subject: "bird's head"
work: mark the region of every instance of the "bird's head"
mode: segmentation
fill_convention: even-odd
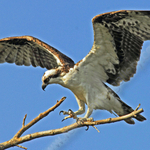
[[[56,84],[60,82],[62,75],[61,69],[59,68],[55,69],[52,69],[45,72],[42,78],[42,89],[44,90],[48,84],[56,83]]]

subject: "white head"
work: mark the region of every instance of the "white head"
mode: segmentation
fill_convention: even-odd
[[[55,69],[47,70],[44,74],[42,78],[42,89],[44,90],[48,84],[56,83],[57,84],[58,83],[59,84],[61,80],[62,74],[61,68],[59,68]]]

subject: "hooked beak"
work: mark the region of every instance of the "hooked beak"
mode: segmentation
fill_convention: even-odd
[[[45,91],[46,86],[48,85],[44,83],[42,85],[42,89]]]

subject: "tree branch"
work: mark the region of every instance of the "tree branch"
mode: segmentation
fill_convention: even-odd
[[[131,113],[127,115],[114,118],[110,118],[102,120],[92,121],[87,121],[78,123],[78,122],[72,124],[58,129],[43,131],[30,134],[26,135],[21,137],[22,134],[28,129],[43,118],[47,116],[50,112],[55,110],[65,99],[65,97],[64,97],[59,101],[57,101],[57,103],[55,105],[44,112],[39,114],[39,115],[26,125],[25,124],[25,120],[27,116],[26,114],[23,120],[22,128],[17,132],[13,138],[8,141],[4,142],[0,144],[0,150],[3,150],[11,147],[16,146],[26,149],[28,149],[19,145],[18,144],[32,140],[38,138],[46,136],[53,136],[55,135],[64,133],[77,128],[87,126],[93,126],[98,132],[98,130],[94,125],[104,124],[108,123],[112,123],[123,120],[129,118],[130,118],[144,111],[142,110],[144,109],[138,109],[140,105]]]
[[[29,135],[31,134],[27,135],[28,136],[30,136],[30,139],[28,138],[26,138],[26,136],[24,136],[21,138],[20,137],[24,132],[32,126],[43,118],[47,116],[50,112],[55,110],[66,98],[67,97],[63,97],[60,101],[57,101],[57,103],[55,105],[44,112],[39,114],[39,115],[26,125],[25,124],[25,120],[27,116],[27,114],[25,115],[23,120],[22,127],[15,135],[13,138],[8,141],[1,143],[0,144],[0,150],[3,150],[10,147],[17,146],[23,148],[22,146],[18,145],[19,144],[25,142],[32,139],[32,136]]]

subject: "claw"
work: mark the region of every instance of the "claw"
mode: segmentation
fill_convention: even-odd
[[[59,114],[59,116],[62,112],[63,114],[64,115],[69,115],[69,112],[64,111],[60,111]]]
[[[62,120],[62,121],[63,122],[65,119]]]
[[[60,116],[62,112],[63,114],[63,111],[60,111],[59,114]]]
[[[86,131],[88,131],[89,127],[88,125],[86,130],[85,128]]]
[[[60,116],[63,111],[60,111],[59,114]]]
[[[65,111],[60,111],[59,114],[59,116],[62,112],[64,116],[65,115],[69,115],[65,117],[64,118],[62,121],[67,120],[65,119],[72,118],[77,119],[77,117],[75,113],[70,109],[67,111],[69,112]]]

